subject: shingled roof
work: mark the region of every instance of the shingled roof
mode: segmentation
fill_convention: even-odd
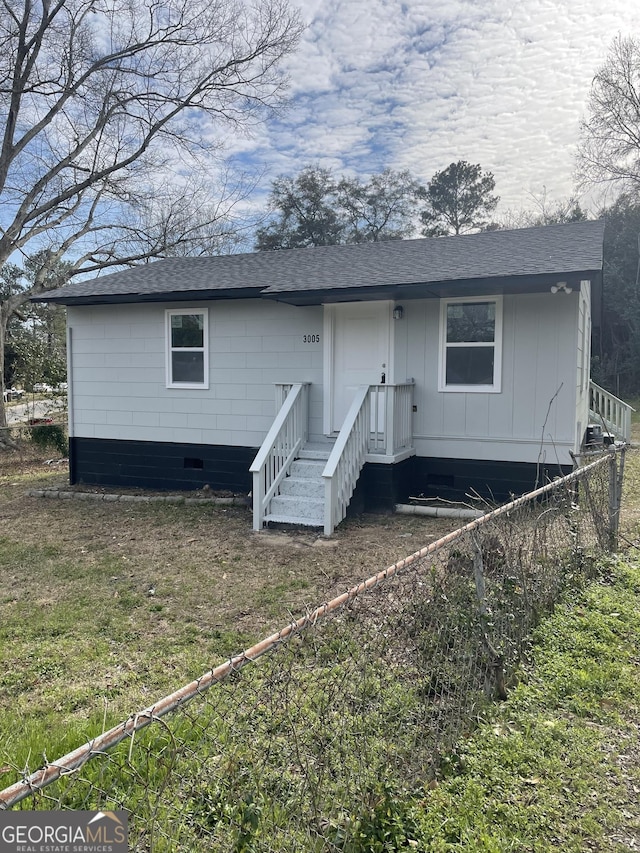
[[[40,296],[40,301],[74,304],[256,297],[272,298],[300,304],[340,301],[346,298],[385,298],[451,294],[458,291],[465,293],[484,282],[488,288],[521,290],[523,280],[538,281],[541,288],[550,278],[595,277],[602,271],[603,221],[591,221],[534,228],[488,232],[463,236],[308,248],[222,256],[165,259],[89,280],[75,282]]]

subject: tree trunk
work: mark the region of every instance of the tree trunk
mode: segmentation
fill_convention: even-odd
[[[4,309],[0,305],[0,431],[0,441],[3,439],[6,432],[7,422],[5,407],[4,396],[5,387],[4,380],[5,353],[6,331],[8,323],[8,318]]]
[[[15,443],[11,437],[10,432],[7,428],[7,422],[4,398],[4,392],[5,388],[4,379],[5,351],[6,332],[8,323],[8,316],[3,306],[0,306],[0,449],[10,447],[16,447]]]

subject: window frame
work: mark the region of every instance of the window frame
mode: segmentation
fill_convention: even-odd
[[[205,390],[209,389],[209,323],[208,308],[191,308],[165,309],[165,357],[166,387],[176,389],[194,389]],[[171,322],[173,316],[202,315],[203,319],[203,343],[201,347],[172,347]],[[203,356],[203,382],[182,382],[173,380],[173,364],[172,357],[174,352],[201,352]]]
[[[488,295],[486,296],[460,297],[443,298],[440,300],[439,347],[439,364],[438,387],[439,392],[456,393],[501,393],[502,369],[503,311],[502,295]],[[469,342],[447,343],[447,310],[449,305],[458,304],[483,303],[495,303],[495,317],[494,342]],[[449,349],[462,346],[484,348],[493,347],[494,351],[493,380],[492,384],[446,384],[447,353]]]

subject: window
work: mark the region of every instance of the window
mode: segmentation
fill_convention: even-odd
[[[479,297],[441,300],[440,335],[440,366],[439,391],[497,392],[501,390],[502,297]]]
[[[167,355],[167,387],[182,388],[208,388],[208,309],[195,310],[187,309],[166,311]]]

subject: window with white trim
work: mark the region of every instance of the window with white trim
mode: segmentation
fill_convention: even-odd
[[[502,311],[502,297],[489,297],[455,298],[441,300],[439,390],[465,392],[499,392],[501,387]]]
[[[176,388],[208,388],[208,309],[171,309],[166,311],[166,379],[167,387]]]

